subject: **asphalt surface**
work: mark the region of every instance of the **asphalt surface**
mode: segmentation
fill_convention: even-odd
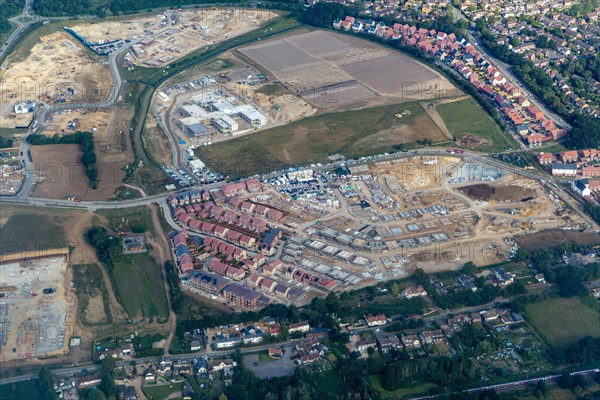
[[[25,6],[23,11],[18,15],[9,19],[9,21],[15,23],[17,26],[0,51],[0,59],[4,59],[7,51],[11,48],[13,44],[17,42],[20,36],[25,29],[31,24],[37,22],[32,16],[32,20],[27,22],[23,22],[23,17],[31,17],[30,11],[33,4],[33,0],[26,0]]]
[[[87,209],[91,210],[104,209],[129,208],[162,202],[173,193],[160,194],[133,200],[119,201],[86,201],[76,202],[67,200],[31,197],[31,194],[35,180],[35,167],[29,160],[27,156],[29,145],[22,141],[23,160],[27,166],[27,173],[22,188],[13,196],[0,196],[0,204],[7,203],[51,207],[66,207]],[[549,184],[553,182],[571,182],[573,179],[553,177],[547,174],[534,170],[527,170],[475,152],[465,151],[461,154],[453,154],[467,161],[476,162],[510,172],[523,177],[542,181],[545,186],[549,188]],[[317,172],[336,169],[343,164],[352,166],[373,162],[390,160],[418,156],[449,156],[447,149],[439,148],[421,149],[371,157],[365,159],[340,161],[312,167]],[[552,188],[555,193],[566,203],[570,206],[596,230],[599,226],[588,216],[584,213],[571,197],[560,189]],[[227,182],[219,182],[211,184],[197,186],[209,191],[223,186]],[[282,171],[276,171],[259,176],[259,180],[267,180],[280,175]]]

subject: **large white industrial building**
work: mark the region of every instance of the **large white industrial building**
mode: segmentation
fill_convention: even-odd
[[[200,136],[196,133],[199,124],[205,125],[210,124],[220,132],[225,134],[230,133],[234,134],[240,130],[239,123],[233,118],[239,118],[247,123],[253,128],[258,128],[267,124],[269,119],[249,104],[239,105],[234,97],[225,97],[221,94],[214,92],[204,92],[192,98],[192,104],[186,104],[181,107],[181,113],[186,117],[179,120],[180,128],[190,136]]]

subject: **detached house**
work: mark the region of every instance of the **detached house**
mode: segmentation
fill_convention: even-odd
[[[367,324],[369,327],[385,325],[387,323],[387,319],[385,315],[383,314],[379,314],[374,316],[370,315],[366,316],[366,320]]]

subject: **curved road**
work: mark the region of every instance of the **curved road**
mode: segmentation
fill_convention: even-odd
[[[28,173],[21,189],[15,196],[0,196],[0,204],[5,203],[25,204],[35,206],[58,207],[73,207],[93,210],[115,208],[127,208],[146,205],[154,203],[161,203],[172,193],[160,194],[146,197],[139,199],[123,201],[90,201],[75,202],[67,200],[31,197],[34,177],[33,168],[29,169],[30,163],[25,151],[23,158],[28,166]],[[475,152],[465,151],[465,153],[452,155],[462,158],[466,161],[472,161],[487,165],[528,178],[542,181],[545,186],[550,182],[562,182],[567,183],[573,180],[568,178],[559,178],[534,170],[527,170]],[[357,165],[377,161],[383,161],[418,156],[446,156],[450,155],[445,148],[428,148],[390,154],[386,154],[370,158],[334,162],[313,168],[318,172],[335,169],[344,163],[348,165]],[[593,228],[598,229],[598,225],[588,216],[580,210],[579,206],[568,195],[561,191],[552,189],[560,198],[583,217]],[[215,189],[225,184],[225,182],[219,182],[201,186],[207,190]],[[259,176],[262,181],[278,176],[281,172],[272,172]]]
[[[9,19],[9,21],[16,24],[17,26],[0,51],[0,60],[4,58],[6,52],[11,49],[12,45],[18,41],[19,37],[26,28],[32,23],[36,22],[30,12],[33,4],[33,0],[26,0],[24,9],[20,14],[13,17]],[[27,17],[31,17],[31,20],[27,22],[23,22],[23,19]]]

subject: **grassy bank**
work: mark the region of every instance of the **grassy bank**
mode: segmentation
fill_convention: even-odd
[[[329,155],[338,153],[350,158],[396,151],[402,148],[415,146],[426,141],[433,143],[445,141],[444,135],[417,102],[314,116],[283,126],[270,129],[243,137],[214,144],[197,150],[197,155],[212,168],[232,177],[257,174],[282,168],[327,161]],[[396,114],[409,110],[410,114],[397,119]]]
[[[518,145],[514,139],[507,134],[502,132],[494,121],[472,98],[443,104],[436,107],[446,126],[450,132],[455,138],[465,134],[472,134],[491,141],[491,145],[479,147],[474,149],[489,152],[499,152],[505,150],[506,148],[517,149]]]

